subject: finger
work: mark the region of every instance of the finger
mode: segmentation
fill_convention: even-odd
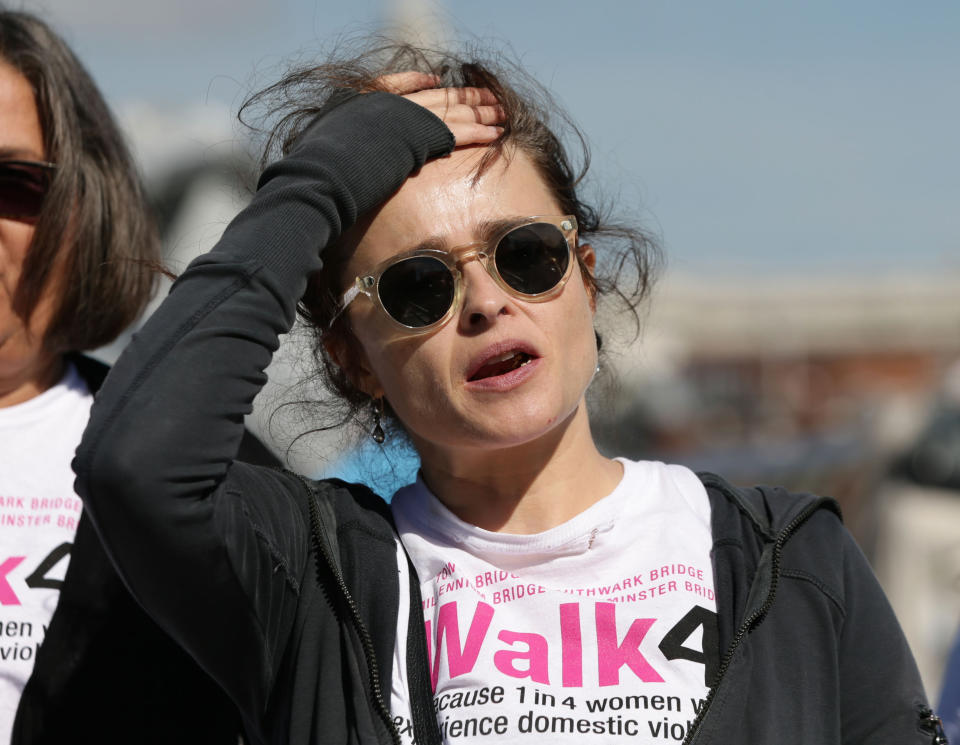
[[[433,89],[440,81],[439,77],[432,74],[413,71],[408,71],[380,76],[375,81],[381,90],[400,95],[410,94],[425,89]]]
[[[486,125],[502,124],[506,119],[506,114],[504,108],[498,104],[489,106],[476,106],[469,109],[473,114],[475,122]]]
[[[502,124],[506,119],[505,110],[500,105],[488,106],[468,106],[458,105],[443,111],[441,117],[449,126],[453,123],[478,123],[487,125]]]
[[[444,104],[425,107],[440,118],[449,126],[455,122],[472,122],[490,125],[503,123],[506,119],[505,109],[499,104],[478,106],[471,106],[460,104],[449,106]],[[413,100],[411,96],[406,97]]]
[[[485,144],[493,141],[500,137],[503,133],[503,128],[498,126],[491,126],[482,124],[475,122],[457,122],[447,125],[455,137],[455,143],[457,147],[475,144]]]
[[[433,109],[444,107],[450,107],[460,104],[468,106],[495,105],[499,103],[496,97],[490,90],[485,88],[464,87],[462,88],[434,88],[427,90],[419,90],[406,96],[411,100],[423,106]]]

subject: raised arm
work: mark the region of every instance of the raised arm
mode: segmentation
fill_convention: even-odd
[[[253,202],[230,224],[214,250],[194,261],[174,285],[170,295],[123,354],[101,390],[75,461],[76,487],[104,543],[135,596],[159,622],[219,680],[250,680],[249,701],[236,701],[241,707],[263,704],[296,602],[295,581],[306,557],[305,528],[296,479],[279,472],[263,471],[235,462],[245,416],[266,378],[264,372],[282,334],[290,328],[309,273],[320,269],[320,251],[365,212],[383,201],[429,158],[450,152],[456,139],[469,143],[481,116],[456,102],[425,106],[389,93],[376,92],[353,96],[315,120],[289,155],[265,171]],[[484,128],[488,140],[497,135],[491,128]],[[400,80],[415,88],[416,78]]]

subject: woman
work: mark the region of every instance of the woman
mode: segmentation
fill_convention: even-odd
[[[78,490],[138,600],[220,683],[240,708],[251,742],[477,742],[679,740],[694,742],[933,742],[935,726],[901,633],[865,561],[841,526],[833,501],[768,489],[738,491],[713,475],[699,479],[684,468],[607,459],[595,449],[583,396],[598,366],[593,312],[601,289],[592,239],[603,231],[594,212],[578,198],[576,174],[535,100],[481,64],[388,47],[347,63],[296,74],[272,90],[296,106],[281,122],[286,156],[265,170],[253,203],[230,224],[217,248],[188,267],[161,308],[119,361],[95,406],[75,463]],[[420,479],[386,504],[362,487],[251,467],[235,457],[240,425],[301,299],[335,383],[354,410],[369,408],[373,439],[384,439],[384,417],[395,417],[421,457]],[[639,258],[640,290],[647,280],[639,243],[628,243],[625,256]]]
[[[239,723],[232,705],[190,658],[171,642],[132,600],[106,556],[73,491],[71,461],[87,421],[93,396],[106,374],[106,366],[79,353],[110,343],[139,316],[153,292],[159,245],[134,166],[119,129],[91,78],[64,42],[42,21],[26,13],[0,11],[0,530],[3,552],[0,558],[0,626],[0,743],[8,743],[19,703],[18,723],[12,739],[17,743],[139,741],[236,742]]]

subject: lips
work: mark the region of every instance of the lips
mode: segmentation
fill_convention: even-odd
[[[475,358],[466,377],[468,382],[485,381],[495,378],[501,378],[528,366],[540,357],[534,349],[525,343],[509,342],[496,345],[486,350]]]
[[[503,375],[530,363],[533,358],[527,353],[520,351],[512,351],[505,354],[482,365],[474,374],[468,378],[472,381]]]

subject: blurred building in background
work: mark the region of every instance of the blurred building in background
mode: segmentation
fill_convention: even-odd
[[[798,279],[794,277],[687,277],[668,275],[658,288],[639,339],[610,353],[620,388],[614,395],[619,404],[605,408],[596,422],[600,439],[612,450],[627,450],[631,456],[654,455],[722,473],[739,482],[777,482],[837,497],[860,540],[869,539],[868,523],[861,524],[863,503],[889,473],[892,463],[913,442],[935,410],[950,367],[960,356],[960,274],[954,277],[842,277]],[[939,478],[929,471],[923,478],[934,482]],[[923,470],[927,466],[916,461],[910,468]]]
[[[619,386],[607,393],[614,405],[594,408],[596,435],[606,451],[687,464],[695,469],[719,472],[736,483],[777,483],[795,490],[831,495],[839,501],[847,524],[869,556],[906,631],[931,695],[939,689],[944,663],[960,617],[960,276],[864,278],[854,276],[799,280],[793,277],[699,278],[668,276],[656,293],[641,338],[610,353]]]

